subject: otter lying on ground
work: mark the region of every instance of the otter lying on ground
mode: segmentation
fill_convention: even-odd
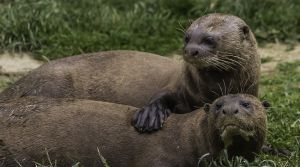
[[[97,146],[102,155],[107,161],[110,167],[120,166],[125,167],[162,167],[185,166],[196,166],[200,157],[208,152],[214,158],[225,146],[230,156],[240,155],[250,160],[254,159],[254,153],[259,152],[265,139],[266,131],[266,115],[265,108],[269,106],[267,102],[260,103],[253,95],[236,94],[224,96],[215,100],[213,104],[204,106],[205,112],[200,109],[184,115],[171,115],[162,132],[151,134],[138,134],[130,124],[131,117],[136,108],[128,106],[104,102],[74,99],[55,99],[43,97],[26,97],[5,102],[0,104],[0,164],[7,167],[16,167],[18,163],[25,167],[31,167],[36,162],[48,162],[46,152],[48,152],[51,160],[56,161],[58,166],[70,166],[78,162],[87,167],[102,166],[97,150]]]
[[[236,16],[214,13],[202,17],[193,22],[186,32],[184,50],[184,63],[147,53],[130,51],[112,51],[71,57],[53,61],[40,67],[18,81],[0,94],[0,101],[27,96],[43,96],[56,98],[66,97],[97,100],[122,104],[129,105],[141,108],[134,116],[132,122],[135,127],[142,132],[156,130],[162,127],[163,123],[171,112],[178,113],[190,112],[206,103],[210,103],[219,96],[231,93],[245,93],[257,96],[260,66],[260,58],[257,52],[256,41],[251,31],[245,22]]]

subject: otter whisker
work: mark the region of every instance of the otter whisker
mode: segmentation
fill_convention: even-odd
[[[180,28],[177,28],[175,29],[183,33],[184,35],[185,32],[186,31]]]
[[[232,65],[233,67],[234,65],[237,70],[237,68],[240,69],[240,68],[237,67],[241,67],[243,70],[244,67],[245,66],[237,61],[229,59],[224,59],[225,62]]]
[[[237,64],[235,63],[230,61],[224,60],[220,58],[216,58],[219,57],[221,57],[216,54],[210,53],[211,52],[207,52],[205,53],[210,54],[208,55],[212,57],[210,58],[214,61],[214,65],[218,64],[219,65],[223,67],[221,68],[226,70],[230,69],[237,70],[231,66]],[[200,50],[205,51],[205,50],[200,48]],[[232,55],[227,55],[230,56]],[[230,60],[229,58],[228,60]]]
[[[237,61],[233,59],[227,58],[229,57],[225,57],[224,59],[225,61],[229,61],[233,63],[241,66],[242,68],[243,66],[243,64],[238,61]]]
[[[208,60],[206,59],[202,60],[206,63],[211,64],[215,66],[215,68],[219,69],[221,71],[223,71],[221,70],[225,68],[219,64],[217,60],[216,61],[214,57],[212,57],[212,58]]]
[[[219,64],[218,65],[223,67],[221,68],[226,70],[232,68],[230,69],[235,69],[230,66],[231,65],[226,64],[226,62],[225,61],[221,62],[223,61],[214,57],[211,57],[211,60],[215,62],[215,64]]]
[[[219,97],[222,96],[216,92],[212,90],[210,91]]]
[[[220,64],[218,64],[218,62],[213,60],[209,60],[211,61],[207,61],[211,64],[217,69],[221,71],[227,68],[225,68],[225,67]]]
[[[232,84],[232,80],[230,80],[228,91],[229,93],[232,92],[232,87],[233,89]]]
[[[228,61],[224,59],[219,59],[217,60],[229,66],[232,65],[236,64],[235,63]]]
[[[215,63],[214,62],[215,67],[219,67],[220,71],[229,69],[229,67],[217,61],[213,60]]]
[[[217,63],[218,62],[212,59],[207,61],[209,62],[209,63],[213,65],[215,65],[213,66],[221,71],[225,68],[223,67],[219,64]]]
[[[246,61],[248,59],[244,58],[243,58],[239,56],[232,54],[233,55],[228,55],[229,57],[238,58],[238,59]]]
[[[225,58],[236,61],[241,61],[243,63],[247,61],[247,59],[239,57],[235,55],[227,55],[227,57]]]
[[[243,91],[243,90],[246,80],[245,81],[241,81],[239,85],[240,92],[238,93],[242,93]],[[246,77],[246,79],[247,79],[247,78]]]
[[[230,52],[218,51],[217,52],[217,53],[221,53],[227,55],[234,55],[234,54]]]
[[[247,73],[246,76],[247,74],[246,80],[243,82],[241,82],[240,86],[243,93],[245,90],[245,88],[250,79],[251,79],[250,74]]]
[[[222,94],[221,93],[222,97],[224,95],[223,90],[218,82],[218,85]]]
[[[224,90],[225,95],[228,94],[227,91],[227,89],[224,79],[222,81],[224,86],[225,92]]]
[[[214,58],[216,58],[221,61],[225,62],[229,62],[224,59],[222,59],[227,57],[223,57],[228,55],[221,55],[223,56],[217,55],[216,54]]]
[[[232,67],[228,62],[221,59],[213,58],[212,58],[214,61],[220,65],[221,65],[225,68],[223,69],[231,69],[235,70],[236,69]]]
[[[253,82],[246,90],[247,93],[249,90],[250,89],[253,87],[254,87],[254,85],[258,84],[255,82]]]
[[[241,81],[239,87],[240,85],[240,92],[239,93],[243,92],[244,89],[243,89],[246,81],[247,82],[246,80],[248,79],[246,77],[245,80],[243,80]]]
[[[225,57],[223,58],[227,61],[229,61],[240,64],[244,64],[248,61],[245,59],[232,56],[227,56],[229,57]],[[236,59],[237,58],[239,59]]]
[[[178,23],[181,29],[185,29],[179,20]]]
[[[179,20],[178,23],[180,27],[179,28],[175,28],[178,30],[184,33],[185,35],[186,31],[186,27],[185,29]]]

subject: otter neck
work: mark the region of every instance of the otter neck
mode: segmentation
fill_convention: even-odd
[[[202,110],[199,109],[194,111],[193,112],[182,115],[176,115],[175,118],[169,117],[174,120],[174,125],[172,125],[173,129],[173,133],[175,133],[177,137],[176,141],[180,143],[182,149],[185,149],[185,151],[179,151],[177,150],[173,152],[178,152],[179,154],[184,153],[183,155],[178,155],[179,157],[183,156],[185,160],[187,165],[182,165],[185,166],[197,166],[194,164],[197,164],[200,157],[208,153],[211,154],[211,151],[209,143],[209,137],[207,136],[208,128],[207,130],[208,124],[206,117],[206,113]]]
[[[210,103],[218,97],[230,93],[236,93],[232,90],[228,90],[232,81],[230,79],[234,78],[237,80],[240,78],[236,77],[240,71],[238,70],[226,71],[222,71],[212,68],[203,68],[199,69],[192,65],[185,63],[184,71],[179,89],[178,97],[183,101],[185,107],[185,111],[189,110],[190,111],[195,109],[198,107],[202,106],[206,103]],[[202,96],[202,99],[198,98]]]

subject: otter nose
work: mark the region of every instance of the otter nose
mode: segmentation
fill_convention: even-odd
[[[191,56],[197,56],[199,53],[198,49],[196,48],[187,47],[184,51],[186,55]]]
[[[195,56],[198,55],[199,51],[198,53],[198,50],[192,50],[190,53],[191,56]]]
[[[229,106],[231,107],[224,107],[222,111],[223,115],[227,115],[227,116],[231,115],[235,115],[239,113],[239,109],[233,106]]]

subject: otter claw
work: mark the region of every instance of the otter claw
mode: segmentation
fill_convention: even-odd
[[[138,131],[142,133],[145,132],[150,132],[161,129],[168,116],[169,116],[171,112],[170,109],[167,108],[158,102],[156,102],[149,104],[149,105],[142,108],[135,113],[132,120],[132,124],[136,129]]]

